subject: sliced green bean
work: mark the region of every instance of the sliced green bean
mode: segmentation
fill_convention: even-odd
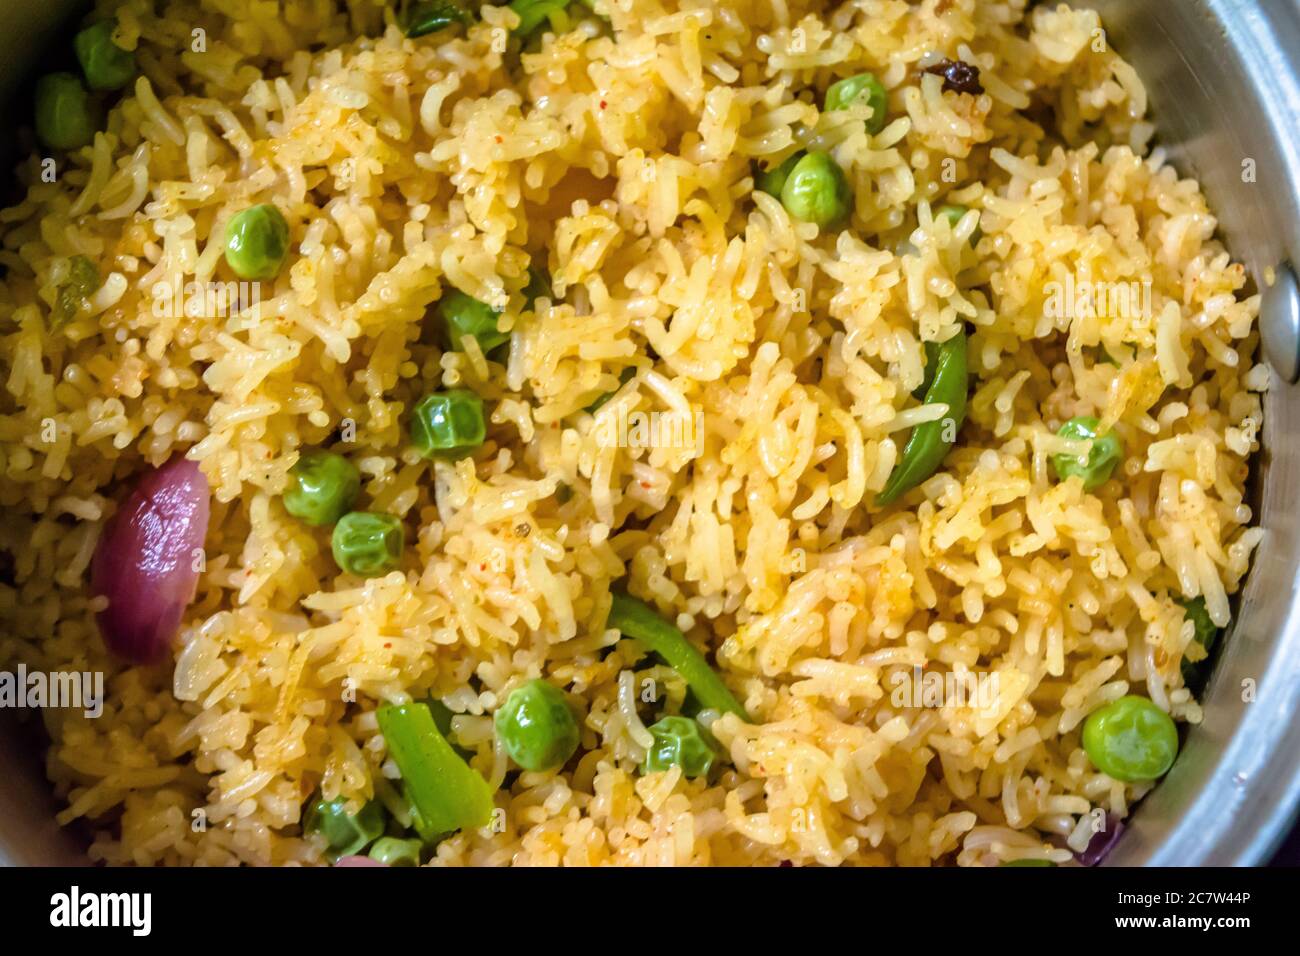
[[[923,346],[926,358],[922,382],[912,393],[915,398],[922,401],[933,382],[938,364],[940,343],[932,341],[924,341]]]
[[[681,676],[695,693],[703,707],[735,714],[749,722],[748,715],[719,676],[679,629],[666,621],[647,604],[624,593],[614,592],[607,626],[620,631],[624,636],[634,638],[656,653]]]
[[[966,333],[962,331],[939,345],[932,380],[925,394],[925,404],[943,403],[948,406],[948,414],[937,420],[923,423],[913,428],[905,447],[884,488],[876,497],[876,505],[887,505],[931,476],[938,468],[955,442],[956,435],[965,419],[968,385]]]
[[[414,809],[414,823],[421,837],[431,842],[447,832],[483,826],[490,822],[494,807],[492,792],[483,777],[461,758],[439,730],[429,707],[421,702],[402,705],[386,705],[378,709],[376,717],[390,754],[401,773],[407,795]]]

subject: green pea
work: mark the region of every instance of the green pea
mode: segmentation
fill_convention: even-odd
[[[791,172],[797,164],[806,154],[804,150],[799,150],[789,156],[777,166],[760,173],[756,181],[756,188],[775,197],[780,199],[782,190]]]
[[[498,330],[498,314],[489,305],[458,290],[452,290],[438,302],[438,312],[444,324],[448,346],[454,350],[462,350],[462,339],[466,336],[471,336],[477,340],[481,351],[485,354],[509,340],[509,335]]]
[[[420,863],[420,855],[423,845],[419,839],[403,839],[385,836],[376,840],[367,854],[372,859],[389,866],[407,866],[418,867]]]
[[[887,95],[885,89],[873,73],[868,72],[834,82],[827,90],[824,102],[824,110],[828,111],[841,110],[860,103],[870,106],[872,113],[866,124],[867,131],[876,136],[884,127],[887,119]]]
[[[1093,490],[1108,481],[1124,454],[1123,441],[1114,430],[1098,437],[1099,420],[1091,416],[1079,416],[1069,420],[1056,432],[1059,436],[1074,441],[1092,440],[1092,447],[1085,461],[1067,454],[1053,454],[1051,461],[1058,477],[1062,482],[1076,476],[1081,479],[1085,490]]]
[[[404,545],[404,527],[397,517],[383,513],[353,511],[343,515],[336,524],[332,533],[331,546],[333,557],[343,571],[361,577],[379,576],[399,567]]]
[[[410,426],[413,444],[423,457],[459,458],[470,454],[485,441],[486,427],[482,400],[473,391],[458,389],[429,394],[414,407]]]
[[[290,238],[288,225],[282,213],[273,204],[263,203],[246,209],[232,217],[227,227],[225,258],[230,267],[240,278],[248,280],[264,280],[274,278],[279,272],[287,255]]]
[[[960,221],[970,209],[966,206],[957,204],[947,204],[938,208],[935,212],[935,219],[944,218],[948,220],[951,228],[955,229]],[[975,245],[983,234],[978,225],[969,239],[971,245]]]
[[[1173,719],[1144,696],[1128,695],[1106,705],[1090,714],[1084,724],[1082,738],[1084,748],[1092,763],[1101,771],[1116,780],[1127,782],[1154,780],[1163,776],[1173,764],[1179,749],[1178,731]]]
[[[1203,596],[1192,599],[1175,601],[1184,609],[1185,618],[1193,622],[1194,630],[1193,640],[1203,646],[1208,653],[1214,649],[1220,630],[1210,619]],[[1193,663],[1185,658],[1180,665],[1185,686],[1197,691],[1203,686],[1208,658]]]
[[[84,255],[77,255],[69,259],[67,275],[59,285],[51,322],[52,328],[57,330],[76,317],[81,310],[86,307],[90,296],[100,288],[101,280],[98,269],[93,261]]]
[[[304,832],[319,834],[325,837],[331,859],[356,854],[382,834],[385,826],[385,816],[379,803],[373,801],[366,803],[355,815],[347,811],[348,801],[340,797],[330,801],[319,799],[310,804],[304,817]]]
[[[561,691],[545,680],[535,679],[515,689],[494,715],[494,724],[498,736],[509,755],[520,766],[529,771],[545,771],[561,766],[572,756],[579,744],[579,727]]]
[[[64,150],[80,149],[92,141],[99,124],[98,109],[79,79],[71,73],[59,72],[41,77],[36,84],[34,100],[34,119],[37,136],[49,148]]]
[[[706,775],[718,754],[705,738],[702,728],[695,720],[681,716],[666,716],[648,728],[654,740],[646,755],[642,768],[643,773],[663,772],[674,766],[680,766],[685,776],[692,778]]]
[[[782,203],[791,216],[802,221],[811,222],[824,229],[832,227],[843,221],[850,213],[852,196],[847,179],[835,160],[826,152],[814,151],[805,155],[794,165],[782,187],[781,194]]]
[[[430,2],[417,3],[410,11],[405,21],[404,29],[406,36],[413,38],[420,37],[443,29],[455,23],[469,24],[473,22],[473,15],[460,4],[451,0],[430,0]]]
[[[116,90],[128,85],[137,73],[135,53],[122,49],[113,42],[114,22],[105,20],[94,24],[80,31],[74,38],[73,45],[88,86],[95,90]]]
[[[1000,862],[999,867],[1055,867],[1057,864],[1049,860],[1034,858],[1023,858],[1015,860]]]
[[[310,525],[319,526],[335,523],[349,510],[360,492],[361,483],[358,469],[342,455],[325,451],[313,451],[302,455],[290,471],[290,483],[283,496],[284,506],[290,514]]]

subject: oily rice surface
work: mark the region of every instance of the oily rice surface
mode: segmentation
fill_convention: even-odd
[[[44,181],[39,149],[18,170],[25,198],[0,214],[0,553],[0,666],[106,672],[104,715],[43,711],[60,822],[88,828],[94,860],[141,864],[321,863],[323,846],[300,825],[309,795],[392,801],[397,775],[375,723],[379,704],[437,696],[454,712],[453,736],[496,792],[498,826],[444,839],[434,864],[991,864],[1028,855],[1064,862],[1086,845],[1098,813],[1123,816],[1151,785],[1116,782],[1091,765],[1079,742],[1084,717],[1124,693],[1142,694],[1185,724],[1203,718],[1180,667],[1205,655],[1177,601],[1199,596],[1220,627],[1260,534],[1242,497],[1268,375],[1255,361],[1257,301],[1221,244],[1199,186],[1164,163],[1141,84],[1091,12],[1012,0],[859,0],[853,3],[595,0],[521,48],[508,8],[483,6],[475,23],[408,40],[378,2],[99,2],[141,68],[90,146],[59,157],[56,181]],[[102,527],[142,472],[181,453],[199,464],[212,488],[212,515],[197,592],[167,662],[127,668],[104,650],[87,572]],[[709,778],[640,773],[651,721],[683,707],[682,679],[605,624],[615,581],[681,627],[716,667],[754,722],[727,714],[711,726],[727,756]],[[289,517],[280,498],[300,452],[325,445],[346,453],[364,476],[360,507],[399,516],[408,536],[400,570],[366,581],[339,572],[324,531]],[[934,476],[887,508],[874,505],[913,426],[933,415],[911,395],[924,376],[924,344],[969,331],[970,403],[957,443]],[[556,772],[517,772],[495,740],[490,716],[515,686],[541,676],[564,690],[582,725],[578,754]],[[249,310],[184,307],[184,289],[234,281],[222,255],[226,221],[253,203],[274,203],[290,223],[290,257]],[[753,179],[801,147],[830,151],[853,190],[847,225],[827,232],[792,219]],[[425,461],[409,445],[409,410],[430,390],[473,388],[488,408],[488,440],[462,461]],[[1126,453],[1111,480],[1092,490],[1056,477],[1051,456],[1081,450],[1055,434],[1074,415],[1093,415],[1122,438]],[[453,288],[503,308],[504,352],[445,351],[433,305]],[[869,69],[888,90],[888,123],[872,136],[866,106],[821,111],[828,84]],[[53,320],[72,256],[92,259],[103,283],[71,322]],[[898,696],[918,672],[993,683],[991,701]],[[979,67],[979,93],[946,87],[939,58]],[[553,293],[528,301],[528,267],[548,272]],[[1074,302],[1081,287],[1134,293]]]

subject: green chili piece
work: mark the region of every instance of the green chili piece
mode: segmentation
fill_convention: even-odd
[[[432,840],[450,831],[484,826],[490,821],[494,806],[492,793],[483,777],[459,756],[437,727],[429,707],[421,702],[401,705],[385,705],[376,710],[376,717],[390,754],[401,773],[406,794],[415,811],[413,815],[416,828],[422,838]]]
[[[623,593],[613,592],[607,626],[620,631],[624,636],[634,638],[656,653],[686,681],[704,707],[735,714],[748,721],[748,715],[719,676],[679,629],[666,621],[644,602]]]
[[[876,505],[887,505],[931,476],[940,465],[955,441],[956,434],[965,419],[968,385],[966,335],[963,331],[939,345],[933,377],[924,399],[926,404],[942,403],[948,405],[948,414],[941,419],[923,423],[913,428],[905,447],[884,488],[876,497]]]

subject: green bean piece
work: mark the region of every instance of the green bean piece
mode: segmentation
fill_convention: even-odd
[[[569,0],[511,0],[508,7],[520,17],[520,24],[513,32],[518,36],[526,38],[530,36],[548,20],[552,20],[566,9]]]
[[[417,38],[441,30],[456,23],[469,24],[473,22],[473,15],[464,7],[453,0],[431,0],[431,2],[422,2],[414,5],[407,16],[404,30],[406,37]]]
[[[654,773],[666,771],[673,766],[681,766],[684,776],[691,778],[706,776],[718,754],[708,741],[700,725],[693,719],[682,716],[665,716],[647,729],[655,740],[647,752],[642,768],[642,773]]]
[[[418,867],[420,863],[420,856],[423,845],[422,841],[417,839],[404,839],[385,836],[375,841],[368,853],[369,858],[388,866],[403,866]]]
[[[875,135],[881,132],[887,122],[887,94],[883,86],[873,73],[868,72],[840,80],[832,84],[827,90],[824,101],[824,111],[841,110],[863,102],[871,108],[872,114],[865,124],[868,132]]]
[[[78,149],[90,144],[99,125],[99,111],[79,79],[71,73],[57,72],[41,77],[37,82],[34,95],[34,123],[37,136],[48,147],[61,150]]]
[[[782,190],[791,172],[798,163],[807,153],[803,150],[799,150],[792,154],[776,166],[760,173],[756,181],[756,188],[761,191],[780,199]]]
[[[270,280],[278,274],[287,256],[290,239],[289,228],[284,216],[277,207],[269,203],[262,203],[245,209],[233,216],[227,225],[225,256],[226,262],[239,278],[247,280]]]
[[[1130,782],[1154,780],[1163,776],[1173,764],[1179,749],[1178,730],[1172,718],[1147,698],[1129,694],[1111,702],[1091,713],[1085,721],[1082,734],[1083,747],[1094,766],[1115,780]]]
[[[704,707],[723,712],[734,713],[749,722],[748,715],[719,676],[679,629],[662,618],[647,604],[624,593],[613,592],[608,626],[641,643],[658,655],[686,681]]]
[[[1184,609],[1185,618],[1193,622],[1194,630],[1193,640],[1205,647],[1207,655],[1213,650],[1221,630],[1210,619],[1203,596],[1188,600],[1179,600],[1175,602]],[[1184,658],[1181,663],[1181,671],[1185,685],[1196,693],[1203,687],[1206,676],[1209,662],[1208,656],[1200,661],[1192,662]]]
[[[1001,862],[999,867],[1055,867],[1057,864],[1049,860],[1038,858],[1023,858],[1014,860]]]
[[[490,822],[494,807],[492,793],[483,777],[458,755],[437,727],[428,706],[415,702],[402,705],[385,705],[376,710],[376,717],[390,754],[401,773],[406,793],[412,804],[416,829],[424,840],[431,841],[446,833],[472,827],[481,827]]]
[[[1056,432],[1059,436],[1075,441],[1092,441],[1092,446],[1085,460],[1066,454],[1052,455],[1051,462],[1059,480],[1065,481],[1072,477],[1080,477],[1085,490],[1091,491],[1108,481],[1124,454],[1123,441],[1114,430],[1098,436],[1099,420],[1092,416],[1079,416],[1069,420]]]
[[[367,802],[355,815],[347,811],[348,801],[341,797],[330,801],[319,799],[310,804],[304,817],[304,832],[317,833],[325,837],[330,859],[356,854],[382,834],[385,826],[385,817],[381,806],[375,801]]]
[[[541,679],[534,679],[516,688],[494,715],[494,725],[498,737],[511,757],[520,767],[530,771],[547,771],[563,765],[577,749],[579,742],[579,727],[563,693],[553,685]]]
[[[482,400],[471,390],[457,389],[429,394],[418,403],[413,410],[410,428],[413,444],[424,458],[463,458],[483,444],[486,436],[486,427]]]
[[[883,489],[876,497],[876,505],[887,505],[931,476],[938,468],[955,442],[956,435],[965,419],[968,386],[966,333],[962,331],[939,345],[932,380],[925,394],[925,404],[942,403],[948,405],[948,412],[943,418],[918,425],[913,428],[901,455]]]
[[[343,515],[334,526],[331,542],[332,555],[342,571],[361,577],[373,577],[385,574],[399,567],[404,546],[404,528],[399,518],[389,514],[353,511]]]
[[[289,473],[289,485],[283,496],[283,504],[290,514],[312,526],[335,524],[351,507],[360,493],[361,483],[359,470],[342,455],[333,452],[318,450],[302,454]]]
[[[501,332],[498,327],[498,313],[489,305],[458,290],[453,290],[438,301],[438,312],[443,321],[448,345],[452,350],[463,350],[462,340],[467,336],[475,337],[482,353],[486,354],[509,340],[509,334]]]
[[[98,269],[93,261],[84,255],[76,255],[69,259],[67,275],[59,285],[52,315],[52,329],[57,330],[74,319],[81,310],[87,307],[89,298],[101,287],[101,280]]]
[[[800,158],[790,171],[781,189],[781,201],[788,213],[796,219],[816,224],[821,229],[834,228],[848,217],[852,207],[852,193],[846,176],[834,159],[827,152],[813,151]]]
[[[74,38],[73,46],[87,83],[91,89],[103,91],[120,89],[130,83],[137,73],[135,54],[118,46],[112,40],[115,22],[106,20],[95,23],[79,32]]]

